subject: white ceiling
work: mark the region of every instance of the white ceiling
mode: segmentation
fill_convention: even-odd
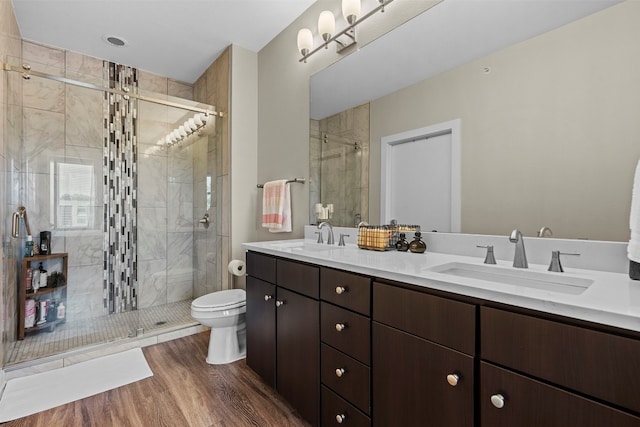
[[[623,0],[445,0],[403,25],[311,77],[311,95],[310,117],[316,119],[321,119],[347,109],[378,98],[463,64],[566,24],[618,3]]]
[[[53,46],[128,65],[192,84],[229,44],[235,44],[256,53],[306,10],[315,0],[12,0],[23,39]],[[118,48],[107,44],[103,39],[105,35],[112,35],[126,40],[129,46]],[[295,40],[291,47],[295,50]]]
[[[306,10],[315,0],[12,0],[19,26],[24,39],[86,54],[124,64],[192,84],[226,47],[233,43],[256,53]],[[601,10],[623,0],[445,0],[433,8],[317,74],[311,77],[311,118],[321,118],[384,95],[490,53]],[[113,47],[104,41],[104,36],[116,36],[129,42],[125,48]]]

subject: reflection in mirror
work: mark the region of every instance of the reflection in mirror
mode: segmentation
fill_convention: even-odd
[[[465,233],[506,235],[516,227],[527,236],[535,236],[545,226],[553,230],[553,237],[623,241],[629,239],[629,213],[633,172],[640,155],[640,122],[637,117],[640,106],[640,81],[637,77],[640,66],[640,25],[640,1],[571,2],[571,6],[596,7],[566,24],[546,29],[514,44],[496,47],[493,52],[467,59],[395,92],[370,96],[371,131],[368,222],[378,223],[380,208],[380,140],[386,136],[455,119],[461,120],[461,231]],[[422,25],[437,33],[417,39],[421,44],[410,51],[419,53],[411,56],[430,59],[434,64],[453,52],[463,38],[471,48],[483,45],[484,37],[466,40],[461,19],[437,26]],[[314,94],[323,92],[314,86],[320,75],[349,60],[352,72],[359,55],[353,54],[313,76],[311,81],[312,107],[320,102]],[[458,5],[463,9],[470,3],[480,10],[502,2],[469,2],[445,0],[432,10],[441,13]],[[569,2],[503,2],[515,6],[564,8]],[[505,34],[527,22],[505,15]],[[359,72],[354,79],[366,80],[379,66],[369,61],[366,73]],[[363,48],[358,54],[371,50],[377,52],[386,35]],[[330,81],[356,85],[348,76],[333,75]],[[443,26],[457,34],[448,38],[437,34]],[[383,64],[394,63],[389,53],[378,58]],[[335,88],[325,95],[340,95],[345,91]],[[404,72],[416,67],[393,65]],[[465,14],[480,22],[480,13]],[[408,48],[408,41],[391,45],[397,50],[399,45]]]
[[[310,120],[310,225],[329,219],[334,226],[353,227],[368,217],[369,131],[369,104],[367,103],[320,120]]]

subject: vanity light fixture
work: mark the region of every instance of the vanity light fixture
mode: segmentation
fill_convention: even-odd
[[[342,0],[342,10],[343,16],[348,25],[342,30],[335,34],[335,17],[333,12],[325,10],[320,15],[318,21],[318,30],[323,42],[317,47],[313,49],[313,34],[310,29],[306,28],[299,30],[297,38],[297,42],[298,50],[302,56],[299,62],[306,63],[308,58],[323,48],[327,49],[329,44],[334,41],[337,45],[337,52],[340,52],[346,48],[356,44],[356,26],[364,21],[378,12],[384,12],[384,7],[394,0],[378,0],[379,5],[360,18],[358,18],[361,12],[361,0]]]

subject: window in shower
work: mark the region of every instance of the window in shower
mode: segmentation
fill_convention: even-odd
[[[57,187],[52,194],[55,198],[55,209],[51,209],[55,214],[55,220],[56,228],[61,229],[81,229],[94,228],[94,211],[96,204],[96,190],[94,165],[88,164],[57,162]]]

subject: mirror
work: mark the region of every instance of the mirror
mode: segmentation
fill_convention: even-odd
[[[552,230],[552,237],[618,241],[629,240],[629,214],[633,174],[640,155],[640,79],[640,46],[634,41],[640,39],[640,3],[631,1],[555,2],[475,2],[446,0],[311,78],[311,118],[318,120],[369,101],[370,115],[370,134],[368,186],[369,210],[362,219],[377,224],[380,217],[380,141],[384,137],[456,119],[461,121],[461,232],[467,233],[505,235],[517,227],[527,236],[535,236],[545,226]],[[431,28],[429,36],[417,37],[417,48],[406,39],[387,41],[411,26]],[[424,66],[401,63],[403,56],[431,64],[420,77],[416,72]],[[416,21],[432,12],[437,20],[426,24]],[[525,28],[530,20],[548,23],[535,29]],[[579,5],[588,7],[578,13],[567,10]],[[376,69],[383,69],[382,80],[373,76]],[[495,21],[485,21],[485,9],[495,6],[487,15]],[[357,62],[364,61],[367,73],[358,68]],[[383,89],[386,80],[398,86]],[[394,74],[385,67],[390,63]],[[514,30],[517,37],[507,37]]]

